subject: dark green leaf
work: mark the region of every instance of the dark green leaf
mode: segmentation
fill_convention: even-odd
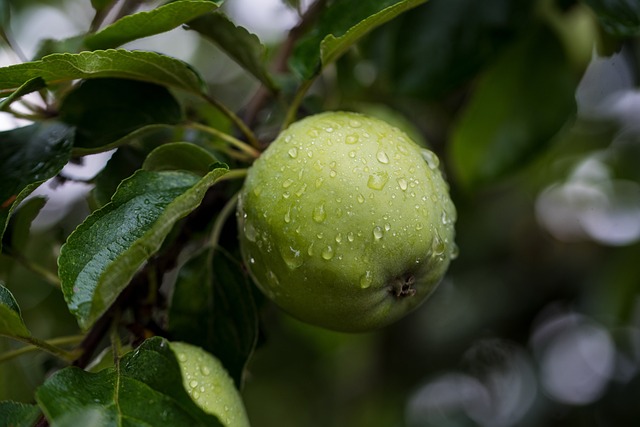
[[[624,37],[631,37],[640,35],[640,3],[636,0],[584,0],[596,13],[605,30],[614,35]]]
[[[0,95],[13,92],[29,80],[40,77],[49,85],[80,79],[111,77],[145,81],[165,86],[178,88],[194,93],[202,93],[205,89],[204,84],[199,75],[187,64],[179,60],[157,53],[141,51],[130,51],[122,49],[112,49],[100,51],[84,52],[76,54],[65,53],[48,55],[40,60],[0,68]]]
[[[552,138],[573,114],[575,109],[575,92],[577,81],[559,42],[546,28],[540,28],[528,35],[499,59],[483,77],[454,130],[452,141],[452,154],[456,175],[461,184],[468,188],[488,183],[506,175],[521,167],[547,147]]]
[[[399,17],[384,27],[374,32],[364,44],[365,57],[374,62],[378,73],[378,80],[388,85],[390,92],[437,99],[457,88],[471,79],[502,51],[511,44],[518,34],[527,30],[535,16],[532,11],[534,1],[488,0],[481,2],[474,0],[449,0],[445,1],[431,1]]]
[[[117,188],[124,179],[132,175],[136,170],[140,169],[145,157],[144,153],[137,149],[129,146],[122,146],[111,157],[104,168],[95,178],[95,186],[93,190],[93,196],[98,207],[104,206],[110,201]]]
[[[0,401],[0,426],[7,427],[30,427],[34,425],[40,414],[40,408],[36,405],[7,401]]]
[[[159,146],[148,155],[143,165],[143,169],[148,170],[160,171],[165,170],[184,170],[192,172],[202,176],[207,174],[213,164],[217,163],[217,159],[209,152],[202,148],[192,143],[184,142],[176,142]]]
[[[137,349],[124,355],[115,367],[92,373],[73,367],[62,369],[49,378],[36,392],[36,398],[47,418],[54,425],[67,426],[87,425],[98,426],[217,426],[221,425],[215,416],[205,413],[192,400],[182,385],[181,371],[175,356],[166,340],[159,338],[153,338],[146,341]],[[92,424],[76,424],[90,420]]]
[[[18,305],[10,291],[0,283],[0,335],[3,335],[11,337],[27,337],[31,335],[22,318]]]
[[[182,112],[179,104],[166,88],[155,84],[140,81],[108,78],[87,80],[65,97],[60,108],[60,120],[77,127],[74,147],[92,152],[109,150],[126,141],[121,139],[127,135],[149,125],[171,125],[179,123],[182,118]]]
[[[319,21],[312,31],[303,38],[296,47],[290,62],[292,68],[304,79],[309,79],[339,57],[367,33],[374,29],[391,20],[400,14],[425,2],[427,0],[378,0],[355,2],[348,0],[337,0],[324,10]]]
[[[115,300],[144,262],[157,251],[175,223],[198,206],[208,188],[227,172],[227,168],[217,168],[201,179],[191,173],[174,171],[154,172],[141,170],[122,183],[114,195],[111,202],[92,214],[71,234],[62,248],[59,260],[59,270],[64,296],[70,311],[76,316],[81,327],[87,329]]]
[[[221,13],[209,13],[193,20],[188,23],[188,28],[198,32],[215,43],[233,59],[248,71],[268,88],[275,89],[276,86],[265,67],[265,58],[266,50],[256,35],[248,31],[244,28],[236,25]]]
[[[179,0],[164,5],[150,11],[133,14],[122,18],[98,32],[85,37],[85,45],[92,50],[114,48],[130,41],[168,31],[177,27],[205,13],[210,12],[219,6],[210,0]]]
[[[65,166],[69,159],[74,137],[74,129],[62,123],[51,122],[36,124],[0,133],[0,157],[2,163],[0,167],[0,239],[4,233],[8,218],[15,207],[21,201],[44,181],[56,175]]]
[[[0,104],[0,111],[6,111],[9,106],[15,101],[21,97],[32,92],[37,91],[46,87],[46,85],[43,79],[39,77],[36,77],[26,82],[8,97],[3,100]]]
[[[10,246],[12,250],[22,252],[29,239],[31,225],[33,221],[44,206],[46,202],[46,197],[34,197],[24,201],[15,211],[11,217],[3,238],[3,247]]]
[[[213,354],[220,360],[234,380],[238,388],[241,388],[245,367],[255,348],[258,332],[258,324],[257,313],[250,287],[241,265],[222,249],[208,249],[198,254],[188,261],[180,270],[173,295],[169,316],[169,330],[175,338],[200,346]]]

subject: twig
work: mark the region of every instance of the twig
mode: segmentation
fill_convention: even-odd
[[[209,244],[213,248],[219,247],[218,246],[223,227],[226,221],[231,214],[235,211],[235,207],[238,200],[239,193],[235,193],[229,200],[222,209],[218,215],[214,223]]]
[[[251,129],[247,126],[243,120],[239,117],[231,110],[223,104],[216,99],[206,94],[202,95],[205,100],[218,109],[233,122],[236,127],[240,130],[247,140],[254,148],[258,149],[260,148],[260,144],[257,138]]]
[[[216,129],[196,122],[189,122],[187,126],[215,136],[227,142],[233,146],[237,148],[244,153],[249,155],[254,159],[260,156],[260,152],[255,148],[232,136],[226,133],[220,131]]]
[[[0,363],[2,363],[25,354],[43,349],[39,346],[34,344],[30,344],[15,350],[6,352],[0,355]],[[83,340],[84,336],[82,335],[74,335],[72,336],[60,337],[44,341],[43,341],[52,346],[61,346],[65,345],[78,344]]]

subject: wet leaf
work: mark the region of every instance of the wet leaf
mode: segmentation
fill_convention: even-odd
[[[188,172],[170,171],[157,172],[140,170],[121,184],[109,203],[89,216],[69,237],[63,247],[58,261],[63,293],[70,311],[76,316],[81,327],[85,329],[91,326],[115,300],[141,266],[158,250],[174,224],[198,206],[206,191],[229,169],[219,166],[202,178]]]
[[[29,80],[40,77],[49,85],[53,85],[78,79],[83,79],[112,77],[138,80],[181,89],[193,93],[201,94],[205,90],[205,86],[199,75],[186,63],[168,56],[152,52],[138,51],[130,51],[122,49],[109,49],[73,54],[69,53],[53,54],[46,56],[40,60],[23,63],[0,68],[0,96],[9,94],[17,90]]]
[[[617,36],[626,37],[632,37],[640,34],[640,2],[633,0],[584,0],[596,13],[602,25],[608,32]]]
[[[47,418],[53,425],[66,426],[89,425],[98,427],[103,426],[145,425],[166,426],[221,426],[216,417],[205,412],[196,405],[183,387],[180,367],[172,350],[166,340],[156,337],[146,341],[137,349],[124,355],[115,367],[105,369],[97,373],[87,372],[75,367],[69,367],[56,372],[36,391],[36,398]]]
[[[74,139],[74,128],[58,122],[44,122],[0,133],[0,158],[2,162],[0,169],[0,239],[4,233],[8,219],[12,212],[19,203],[41,184],[59,173],[69,160]]]
[[[176,142],[161,145],[150,153],[145,160],[142,167],[146,170],[162,171],[163,170],[186,170],[202,176],[209,172],[211,165],[215,164],[217,161],[211,153],[200,147],[192,143],[184,142]]]
[[[34,425],[40,414],[40,408],[36,405],[28,404],[10,401],[0,401],[0,426],[19,427],[30,427]]]

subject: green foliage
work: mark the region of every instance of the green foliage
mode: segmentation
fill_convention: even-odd
[[[298,14],[299,21],[277,41],[267,44],[223,1],[0,0],[0,60],[0,112],[0,426],[220,425],[225,422],[198,407],[198,388],[185,375],[203,370],[195,359],[182,366],[170,343],[184,342],[217,358],[242,394],[250,420],[256,427],[330,426],[407,427],[498,425],[581,426],[592,417],[604,425],[632,425],[638,420],[638,270],[640,183],[636,100],[640,41],[640,3],[633,0],[354,0],[282,1],[281,10]],[[458,213],[455,259],[429,302],[409,317],[371,334],[349,335],[316,329],[282,314],[256,287],[240,254],[235,207],[247,171],[280,132],[301,117],[330,110],[353,110],[378,116],[405,130],[436,153]],[[24,34],[39,35],[34,16],[53,12],[74,22],[67,39],[41,39],[36,47]],[[296,183],[312,168],[323,167],[310,151],[301,161]],[[268,208],[262,214],[266,224],[285,213]],[[374,226],[359,218],[347,224],[368,230]],[[176,38],[154,44],[158,35],[169,32]],[[373,265],[394,264],[395,253]],[[291,193],[275,197],[286,207]],[[262,20],[257,9],[243,11]],[[362,170],[379,162],[372,156]],[[316,207],[307,204],[308,220]]]

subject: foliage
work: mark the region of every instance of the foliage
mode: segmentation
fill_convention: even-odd
[[[266,44],[219,0],[129,1],[77,0],[0,0],[0,175],[0,425],[126,425],[135,421],[149,425],[216,425],[222,422],[200,408],[185,387],[171,342],[193,343],[219,359],[242,394],[253,426],[491,426],[502,425],[539,426],[632,425],[638,418],[640,371],[637,255],[640,236],[637,105],[640,17],[639,3],[629,0],[353,0],[281,1],[280,8],[298,14],[298,23],[276,43]],[[247,169],[282,129],[303,116],[330,110],[350,110],[375,115],[399,126],[438,154],[459,214],[455,232],[460,255],[431,299],[412,315],[382,330],[356,335],[334,333],[302,324],[274,309],[251,282],[239,255],[235,213],[236,198]],[[56,7],[70,16],[92,17],[77,34],[61,39],[43,39],[26,54],[20,47],[37,11]],[[192,53],[146,46],[166,34],[189,41]],[[88,177],[77,171],[102,161]]]

